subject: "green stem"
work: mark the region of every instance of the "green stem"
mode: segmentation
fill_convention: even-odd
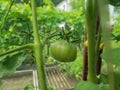
[[[95,35],[96,25],[96,21],[97,15],[94,13],[97,11],[94,11],[94,8],[98,8],[96,7],[93,8],[94,4],[93,5],[92,0],[87,0],[86,13],[86,21],[88,33],[87,38],[88,36],[88,80],[94,83],[98,82],[97,81],[96,72],[96,68],[94,67],[96,67],[95,52]]]
[[[101,22],[102,32],[103,36],[104,50],[105,55],[105,59],[108,60],[107,65],[108,74],[108,78],[109,82],[110,90],[115,90],[114,85],[114,80],[113,67],[111,63],[108,62],[113,60],[111,60],[112,53],[111,55],[112,50],[111,41],[112,41],[111,32],[109,29],[110,23],[109,25],[110,20],[109,13],[108,3],[107,0],[98,0],[99,2],[98,1],[100,14]]]
[[[1,31],[2,34],[2,28],[3,30],[5,23],[6,25],[6,20],[11,9],[14,2],[14,0],[12,0],[10,4],[9,8],[4,17],[3,22],[0,29]]]
[[[23,45],[14,49],[6,51],[7,52],[0,53],[0,57],[1,56],[12,53],[18,51],[25,49],[30,49],[34,47],[34,44],[25,44],[27,45]]]
[[[35,52],[36,62],[37,66],[38,78],[39,88],[42,90],[47,90],[47,87],[46,82],[44,69],[43,62],[43,55],[42,54],[43,48],[39,38],[38,30],[37,21],[36,6],[36,0],[31,0],[32,11],[32,15],[33,19],[32,17],[33,21],[33,30],[34,40],[35,48],[34,46]]]
[[[48,41],[49,40],[54,37],[60,35],[60,34],[55,33],[50,35],[49,35],[46,37],[45,38],[43,42],[43,48],[45,45]]]
[[[110,90],[115,90],[114,85],[114,79],[113,66],[111,63],[107,63],[107,67],[108,75],[108,79],[110,87]]]

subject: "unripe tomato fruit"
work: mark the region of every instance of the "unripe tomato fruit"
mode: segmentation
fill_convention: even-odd
[[[68,41],[62,40],[58,40],[60,41],[57,41],[51,44],[50,48],[51,54],[52,57],[57,60],[63,62],[71,62],[75,60],[77,55],[77,50],[76,46],[72,44],[67,42]]]

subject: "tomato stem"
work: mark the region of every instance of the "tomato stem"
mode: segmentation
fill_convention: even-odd
[[[9,50],[2,53],[0,55],[1,56],[12,53],[18,51],[26,49],[30,49],[34,48],[34,44],[25,44],[27,45],[23,45],[14,49]]]
[[[1,33],[0,34],[1,34],[2,34],[2,30],[4,27],[6,23],[6,20],[9,14],[11,9],[14,2],[14,0],[12,0],[8,9],[8,10],[5,15],[1,26],[0,29]],[[0,36],[1,36],[1,35],[0,35]]]
[[[94,0],[94,2],[93,4],[93,0],[87,0],[86,11],[86,15],[85,13],[86,17],[86,22],[88,33],[87,31],[88,35],[87,33],[88,43],[88,80],[94,83],[97,83],[96,71],[96,67],[95,52],[95,35],[96,27],[97,13],[97,9],[96,2],[97,4],[96,0]]]
[[[35,48],[34,46],[35,54],[37,69],[37,71],[38,75],[37,73],[38,77],[39,89],[43,90],[47,90],[47,87],[46,82],[44,69],[43,62],[43,57],[42,52],[43,54],[42,50],[43,52],[43,47],[41,42],[40,42],[38,29],[37,22],[36,6],[36,0],[31,0],[32,12],[33,27],[33,32],[34,40]]]
[[[107,64],[108,78],[110,89],[111,90],[115,90],[114,81],[114,79],[113,66],[110,62],[109,64],[109,61],[112,61],[110,56],[112,56],[111,51],[112,53],[112,47],[111,43],[112,39],[110,28],[109,29],[110,24],[109,9],[107,0],[97,0],[100,2],[98,2],[100,14],[101,21],[101,25],[103,38],[104,47],[105,59],[108,60]]]

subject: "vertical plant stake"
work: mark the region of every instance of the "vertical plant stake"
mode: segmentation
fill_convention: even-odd
[[[43,49],[42,44],[40,41],[38,32],[37,21],[36,6],[36,0],[31,0],[32,12],[33,27],[34,42],[34,46],[36,61],[37,68],[38,78],[39,88],[41,88],[41,90],[47,90],[47,86],[46,83],[44,70],[43,61],[42,53]]]

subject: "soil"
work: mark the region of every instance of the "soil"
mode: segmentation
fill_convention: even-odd
[[[32,71],[26,71],[28,72],[25,71],[23,72],[18,72],[10,76],[4,77],[2,79],[2,90],[24,90],[24,87],[28,85],[33,84],[33,77],[32,73],[33,75]]]

